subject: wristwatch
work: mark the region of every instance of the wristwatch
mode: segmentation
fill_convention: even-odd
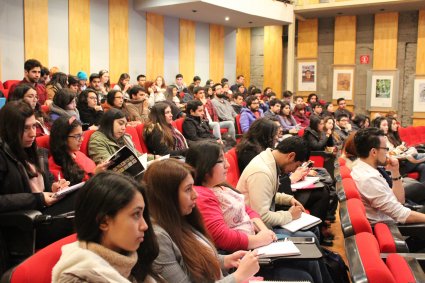
[[[402,179],[402,178],[401,174],[399,177],[393,178],[394,177],[390,178],[394,181],[397,181]]]

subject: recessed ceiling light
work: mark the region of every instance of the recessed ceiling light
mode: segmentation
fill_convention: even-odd
[[[229,21],[230,18],[229,17],[225,17],[225,20],[228,21]]]

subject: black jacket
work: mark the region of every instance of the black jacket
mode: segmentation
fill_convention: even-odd
[[[95,109],[85,106],[82,106],[78,107],[81,122],[90,126],[93,125],[99,125],[100,120],[103,114],[103,111],[96,111]]]
[[[169,154],[172,156],[185,156],[187,151],[187,149],[176,150],[167,146],[162,140],[163,138],[163,133],[159,128],[155,127],[151,130],[149,130],[145,128],[144,135],[145,143],[148,149],[148,152],[153,154],[156,155],[161,155],[161,156]]]
[[[29,178],[22,163],[17,160],[6,143],[4,143],[0,138],[0,212],[8,211],[12,211],[24,209],[33,209],[42,210],[44,207],[44,197],[42,193],[32,193],[29,183]],[[43,174],[45,191],[51,191],[51,186],[53,182],[53,177],[48,169],[47,150],[39,148],[38,151],[44,173]]]
[[[193,116],[191,115],[187,115],[182,125],[183,130],[183,134],[187,140],[191,142],[203,140],[208,139],[216,139],[212,133],[211,134],[210,129],[207,121],[203,121],[200,117]]]
[[[330,147],[334,145],[332,135],[329,137],[326,136],[325,132],[318,133],[318,132],[314,130],[309,127],[307,127],[304,132],[303,138],[304,138],[309,145],[310,146],[310,150],[315,151],[324,151],[326,147]]]

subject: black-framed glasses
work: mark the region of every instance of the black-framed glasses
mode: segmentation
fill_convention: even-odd
[[[390,147],[377,147],[377,149],[383,149],[387,151],[391,150],[388,148]]]
[[[67,137],[71,137],[77,140],[77,141],[81,141],[83,138],[83,134],[77,134],[75,135],[70,135]]]

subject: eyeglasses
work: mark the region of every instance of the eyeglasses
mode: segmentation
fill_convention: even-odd
[[[71,135],[67,136],[75,139],[78,141],[81,141],[83,138],[83,134],[77,134],[75,135]]]
[[[375,149],[383,149],[387,151],[391,150],[387,147],[378,147]]]

